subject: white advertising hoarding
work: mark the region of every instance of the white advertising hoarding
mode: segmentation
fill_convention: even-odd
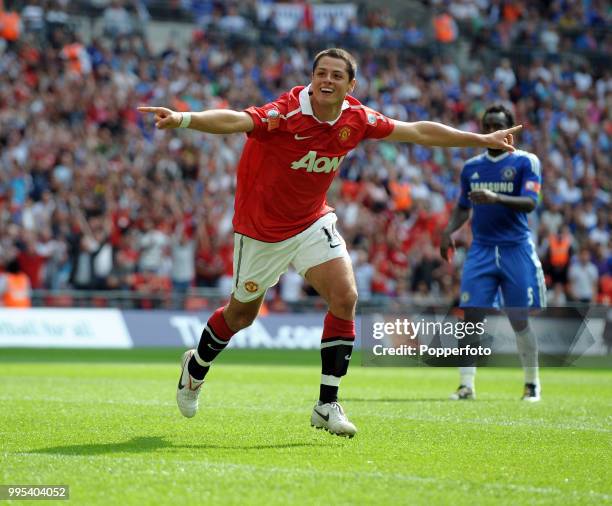
[[[62,309],[56,308],[8,309],[0,308],[0,347],[33,347],[56,348],[132,348],[132,341],[120,310],[113,309]]]

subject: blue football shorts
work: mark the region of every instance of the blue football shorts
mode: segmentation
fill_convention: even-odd
[[[500,245],[494,246],[475,243],[471,246],[464,265],[461,286],[460,307],[491,308],[495,307],[538,308],[546,307],[546,290],[543,271],[532,240],[514,245]]]

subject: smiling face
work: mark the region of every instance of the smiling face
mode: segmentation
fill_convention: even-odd
[[[342,103],[348,93],[352,92],[356,83],[354,77],[351,81],[348,71],[348,65],[343,59],[327,56],[323,56],[317,63],[312,75],[312,84],[311,89],[314,100],[323,106],[336,106]]]

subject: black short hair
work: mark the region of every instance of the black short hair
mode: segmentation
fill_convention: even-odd
[[[329,48],[318,53],[315,57],[313,64],[312,71],[314,75],[314,73],[318,63],[321,58],[326,56],[343,60],[347,66],[347,70],[349,77],[349,82],[354,79],[357,71],[357,63],[355,58],[347,51],[343,49],[339,48]]]
[[[484,124],[485,119],[487,114],[491,113],[495,114],[496,113],[503,113],[505,116],[507,124],[507,128],[514,126],[514,117],[512,112],[503,105],[497,104],[486,109],[482,117],[482,123]]]

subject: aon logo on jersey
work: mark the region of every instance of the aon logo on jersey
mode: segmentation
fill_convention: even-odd
[[[329,157],[317,157],[317,152],[312,150],[299,160],[292,162],[291,168],[295,170],[304,169],[308,172],[329,173],[332,171],[336,171],[345,156],[329,158]]]

